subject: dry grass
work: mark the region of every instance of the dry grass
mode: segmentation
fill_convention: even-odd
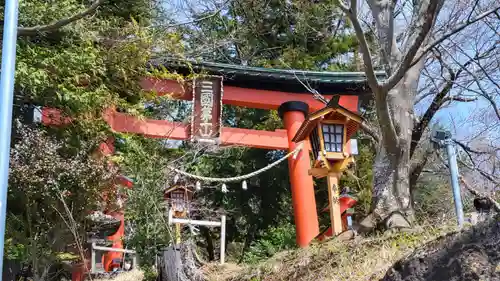
[[[347,242],[341,242],[334,239],[321,243],[315,244],[306,249],[299,249],[281,253],[260,264],[249,266],[240,266],[232,264],[227,264],[223,266],[209,265],[205,267],[205,273],[210,281],[290,281],[295,280],[300,281],[347,280],[352,281],[379,280],[391,266],[396,261],[409,254],[417,247],[440,236],[455,230],[454,221],[439,227],[429,226],[420,227],[412,233],[386,234]]]
[[[120,273],[115,277],[111,279],[109,278],[101,278],[93,279],[93,281],[142,281],[144,278],[144,272],[143,272],[139,270],[131,270],[131,271]]]

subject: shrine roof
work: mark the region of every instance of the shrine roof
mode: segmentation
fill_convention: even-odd
[[[367,82],[366,76],[364,72],[344,72],[310,71],[287,69],[278,69],[246,66],[209,62],[193,62],[165,60],[160,59],[150,63],[153,66],[163,66],[169,70],[186,75],[193,72],[198,73],[205,73],[213,75],[220,75],[224,77],[224,84],[229,85],[246,88],[272,90],[285,92],[306,93],[310,93],[307,87],[314,89],[323,94],[333,94],[337,93],[348,94],[366,94],[370,92]],[[385,78],[385,72],[376,72],[377,78],[381,80]]]

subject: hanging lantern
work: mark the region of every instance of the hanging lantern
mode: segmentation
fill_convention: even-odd
[[[201,190],[201,184],[198,180],[196,183],[196,189],[197,191]]]
[[[242,183],[242,188],[243,190],[247,190],[247,183],[245,179]]]
[[[228,191],[227,187],[225,183],[223,183],[222,186],[221,190],[223,193],[227,193]]]

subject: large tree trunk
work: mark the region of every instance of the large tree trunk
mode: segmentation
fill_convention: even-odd
[[[416,89],[416,81],[414,76],[411,72],[405,76],[402,82],[388,93],[386,103],[389,110],[388,114],[392,120],[394,129],[384,123],[384,118],[380,118],[383,114],[379,115],[379,124],[381,129],[382,140],[378,146],[373,168],[374,170],[374,180],[372,206],[372,212],[361,224],[360,231],[369,231],[382,224],[386,229],[399,228],[411,228],[414,216],[413,206],[410,189],[410,174],[411,170],[410,159],[410,149],[413,126],[413,95]],[[396,138],[390,138],[391,133],[396,135]]]
[[[409,177],[410,173],[409,168],[409,160],[408,153],[404,151],[400,154],[396,154],[388,153],[384,147],[379,147],[375,160],[374,167],[374,180],[372,206],[372,216],[373,224],[372,228],[383,222],[385,228],[410,228],[414,215],[410,190]]]
[[[410,189],[410,165],[414,110],[413,103],[417,90],[420,73],[424,65],[426,54],[427,37],[444,2],[431,0],[413,1],[411,7],[411,19],[408,25],[407,34],[398,44],[395,30],[397,1],[389,1],[367,0],[376,27],[377,47],[381,61],[387,75],[386,81],[378,81],[374,72],[371,53],[361,25],[358,19],[358,10],[357,1],[350,1],[350,6],[339,0],[339,6],[348,16],[356,33],[363,55],[368,84],[374,93],[378,122],[380,130],[379,145],[375,161],[374,170],[373,205],[371,215],[363,221],[361,229],[372,229],[382,222],[389,228],[406,228],[411,226],[414,215]]]

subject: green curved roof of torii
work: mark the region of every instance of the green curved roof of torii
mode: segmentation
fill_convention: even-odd
[[[161,63],[152,63],[152,65],[162,65],[168,69],[183,74],[188,74],[194,71],[198,73],[202,72],[214,75],[220,75],[224,77],[224,84],[229,85],[247,88],[261,89],[290,92],[306,93],[310,93],[305,85],[323,94],[334,94],[338,93],[347,94],[362,94],[369,93],[370,91],[366,81],[366,76],[364,72],[328,72],[265,68],[244,66],[210,62],[199,62],[165,61]],[[377,78],[381,80],[386,77],[384,72],[376,72]]]

